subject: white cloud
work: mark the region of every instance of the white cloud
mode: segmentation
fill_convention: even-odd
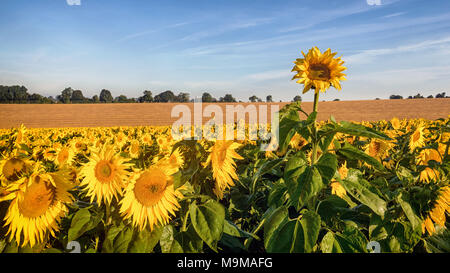
[[[365,50],[359,53],[345,57],[347,63],[357,64],[358,63],[367,63],[373,61],[376,57],[384,55],[397,54],[422,50],[428,49],[435,46],[445,45],[450,43],[450,37],[445,37],[445,38],[434,40],[429,40],[418,43],[411,44],[390,48],[379,49],[371,50]]]

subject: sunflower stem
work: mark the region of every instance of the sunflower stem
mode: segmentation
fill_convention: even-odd
[[[311,165],[312,165],[316,162],[317,154],[317,148],[318,144],[317,133],[316,122],[316,118],[315,116],[313,123],[313,148],[312,152]],[[313,109],[313,113],[317,112],[319,97],[319,91],[317,90],[315,90]]]

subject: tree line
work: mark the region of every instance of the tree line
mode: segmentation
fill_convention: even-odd
[[[75,90],[70,87],[64,89],[60,94],[55,97],[52,96],[46,97],[36,93],[30,94],[25,86],[6,86],[0,85],[0,103],[11,104],[49,104],[60,103],[64,104],[93,103],[126,103],[175,102],[194,102],[194,99],[191,99],[189,93],[181,92],[176,95],[175,93],[170,90],[165,91],[154,96],[153,95],[152,91],[144,90],[143,95],[137,98],[129,98],[124,95],[120,95],[114,98],[110,90],[102,89],[99,95],[95,95],[90,98],[84,96],[82,90]],[[238,102],[238,100],[231,95],[233,94],[227,94],[224,96],[217,99],[213,97],[210,93],[204,92],[201,98],[202,102]],[[254,95],[248,98],[250,102],[261,102],[264,100]],[[267,95],[265,101],[268,102],[273,102],[273,98],[272,95]],[[296,95],[292,101],[302,101],[301,96]]]
[[[450,96],[446,96],[446,92],[442,92],[435,95],[435,97],[432,95],[427,96],[426,98],[450,98]],[[408,96],[407,99],[421,99],[425,98],[424,96],[419,93],[413,96]],[[399,95],[392,95],[391,94],[390,99],[403,99],[403,96]]]

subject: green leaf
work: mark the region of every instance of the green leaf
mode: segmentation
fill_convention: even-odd
[[[404,212],[411,224],[414,230],[420,232],[421,230],[422,222],[415,212],[410,203],[410,199],[409,195],[406,191],[402,191],[397,197],[397,200],[401,206]]]
[[[315,245],[317,241],[319,235],[321,224],[321,219],[319,215],[315,212],[313,211],[306,211],[302,216],[300,223],[302,227],[304,240],[304,252],[308,253],[312,252],[313,248]]]
[[[75,240],[85,233],[89,229],[90,225],[91,218],[91,214],[88,209],[79,209],[73,217],[71,223],[71,225],[68,231],[68,242],[73,241]]]
[[[324,186],[323,180],[319,171],[315,166],[311,167],[308,166],[302,174],[298,178],[296,182],[288,185],[288,189],[290,196],[293,205],[297,205],[298,208],[302,207],[309,199],[317,194]]]
[[[128,227],[124,227],[126,228],[119,232],[114,241],[114,248],[113,252],[116,253],[127,253],[131,240],[132,242],[133,234],[133,229]]]
[[[329,231],[322,239],[320,246],[323,253],[341,253],[343,252],[341,247],[338,242],[335,238],[333,232]]]
[[[217,243],[221,238],[224,226],[225,210],[223,206],[219,203],[212,200],[208,200],[205,204],[197,206],[195,202],[191,203],[189,210],[190,215],[191,219],[192,225],[200,238],[213,250],[217,250]]]
[[[339,153],[350,159],[355,159],[363,161],[371,165],[377,169],[382,171],[385,170],[385,169],[382,163],[378,160],[372,157],[364,152],[353,146],[345,142],[344,147],[343,147],[338,150]]]
[[[296,241],[294,237],[294,234],[299,227],[300,231],[300,240],[302,239],[303,233],[300,226],[297,221],[291,221],[287,221],[282,223],[278,230],[272,234],[272,237],[266,247],[266,251],[269,253],[290,253],[295,251]]]
[[[322,177],[329,181],[332,179],[335,174],[337,167],[338,163],[336,155],[329,153],[324,153],[319,159],[316,163],[315,165]]]
[[[233,223],[227,220],[225,220],[224,225],[223,233],[227,234],[231,236],[242,238],[247,238],[251,237],[255,239],[259,240],[259,237],[251,233],[244,231],[237,226]]]
[[[285,181],[297,180],[298,176],[305,171],[305,170],[307,166],[308,165],[307,160],[303,152],[299,151],[294,155],[290,157],[286,164],[284,171],[284,177]]]
[[[370,138],[374,138],[386,140],[391,140],[388,136],[381,132],[377,131],[372,128],[357,124],[345,121],[343,121],[336,125],[335,130],[337,132],[357,136],[361,136]]]
[[[172,225],[166,225],[163,229],[159,240],[162,253],[170,253],[174,239],[174,229]]]
[[[286,207],[282,206],[273,211],[268,217],[266,222],[264,224],[264,245],[266,249],[268,251],[273,249],[273,245],[276,244],[276,234],[280,231],[282,226],[289,220],[288,215],[288,210]]]
[[[341,234],[335,234],[335,238],[344,253],[366,253],[367,251],[366,246],[367,248],[368,241],[364,234],[360,230],[358,226],[352,221],[345,221],[346,225],[344,232]]]
[[[368,184],[368,182],[363,179],[361,174],[358,170],[350,169],[348,173],[347,178],[343,180],[339,179],[338,180],[344,187],[348,193],[363,204],[371,208],[374,212],[384,218],[384,215],[387,210],[387,205],[385,201],[363,184]]]
[[[114,251],[114,241],[117,236],[124,228],[124,226],[122,222],[119,226],[110,226],[106,233],[105,239],[103,243],[102,250],[103,253],[113,253]]]
[[[155,227],[153,231],[145,230],[147,229],[140,231],[135,231],[135,239],[131,241],[130,247],[128,251],[130,253],[151,253],[158,242],[161,236],[163,229],[163,227],[159,226]]]
[[[279,148],[280,152],[284,153],[287,149],[290,141],[294,135],[296,131],[296,127],[297,127],[300,121],[299,115],[297,110],[290,110],[284,115],[280,115],[279,136]]]
[[[178,233],[175,234],[174,239],[170,252],[173,253],[198,253],[202,252],[203,245],[203,241],[198,235],[192,226],[193,225],[189,225],[186,231],[182,231]]]

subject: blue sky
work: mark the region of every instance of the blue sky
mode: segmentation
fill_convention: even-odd
[[[348,81],[344,82],[342,91],[331,89],[320,98],[327,100],[338,99],[345,100],[387,98],[392,94],[407,96],[420,92],[427,95],[445,91],[450,95],[450,0],[337,0],[309,1],[224,0],[173,0],[157,1],[131,0],[81,0],[81,5],[68,5],[67,0],[2,0],[0,6],[0,85],[24,85],[32,92],[56,96],[66,87],[83,90],[84,95],[90,97],[104,88],[111,90],[114,96],[124,94],[130,97],[140,96],[144,90],[152,90],[154,94],[167,90],[178,92],[189,92],[193,96],[199,96],[206,90],[216,97],[229,93],[244,101],[254,94],[262,98],[271,94],[275,100],[290,100],[301,91],[301,86],[291,81],[293,61],[314,45],[323,50],[330,48],[346,61]],[[314,98],[309,94],[301,95],[306,102]]]

